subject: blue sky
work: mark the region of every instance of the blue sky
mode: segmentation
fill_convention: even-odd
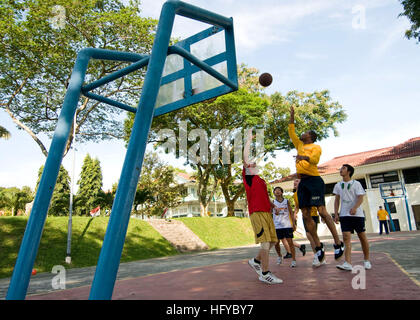
[[[343,1],[339,0],[300,0],[296,1],[264,0],[259,1],[239,0],[195,0],[188,3],[234,18],[234,22],[238,63],[244,63],[263,72],[270,72],[274,79],[272,85],[265,91],[269,94],[278,91],[284,94],[291,90],[310,92],[317,90],[328,89],[333,100],[339,102],[347,112],[348,120],[338,126],[339,137],[332,136],[320,142],[323,151],[321,163],[338,156],[380,148],[397,144],[420,135],[419,124],[420,108],[420,44],[404,38],[404,31],[410,26],[407,18],[397,16],[403,10],[398,0]],[[35,186],[38,169],[46,161],[35,143],[24,131],[18,131],[5,112],[0,111],[0,123],[12,133],[12,139],[0,141],[0,186]],[[100,160],[103,171],[105,190],[118,180],[126,151],[123,142],[104,142],[97,144],[78,145],[76,156],[76,181],[86,152]],[[208,26],[180,17],[176,17],[173,35],[183,38],[202,30]],[[142,0],[143,15],[158,18],[163,1],[157,0]],[[278,166],[293,168],[293,153],[280,152],[275,162]],[[62,163],[71,172],[72,156],[70,153]],[[182,166],[182,160],[177,161],[169,156],[163,160]]]

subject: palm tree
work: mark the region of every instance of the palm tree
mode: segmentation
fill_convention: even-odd
[[[0,138],[9,139],[11,135],[9,131],[4,128],[5,127],[0,126]]]

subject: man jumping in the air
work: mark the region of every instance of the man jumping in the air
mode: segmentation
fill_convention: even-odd
[[[325,199],[324,195],[325,189],[325,184],[318,171],[317,165],[320,159],[322,150],[320,146],[315,144],[317,137],[316,133],[310,130],[302,134],[299,139],[295,132],[294,113],[293,105],[290,109],[290,118],[288,130],[291,139],[297,151],[296,162],[296,171],[300,181],[297,194],[300,209],[301,209],[306,229],[311,235],[316,246],[315,251],[316,251],[313,262],[313,266],[317,267],[325,263],[325,251],[324,246],[320,241],[317,233],[315,224],[311,216],[311,207],[317,207],[319,213],[326,223],[334,239],[335,259],[339,259],[343,254],[344,250],[344,244],[340,240],[332,218],[328,213],[325,207]]]

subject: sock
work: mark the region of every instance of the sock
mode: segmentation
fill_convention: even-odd
[[[258,264],[261,264],[261,262],[254,258],[254,262]]]
[[[264,275],[266,275],[270,272],[268,271],[264,272],[261,273]]]

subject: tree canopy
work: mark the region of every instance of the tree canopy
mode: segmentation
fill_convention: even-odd
[[[150,53],[157,23],[154,19],[141,17],[140,1],[98,0],[71,1],[63,0],[12,0],[0,2],[0,94],[0,108],[7,112],[19,129],[25,130],[36,142],[44,155],[48,154],[41,133],[46,134],[48,139],[52,136],[61,110],[64,97],[78,51],[86,47],[135,52],[146,54]],[[121,110],[86,98],[81,98],[76,114],[76,133],[80,142],[119,138],[123,136]],[[96,90],[95,93],[116,99],[124,103],[137,105],[145,71],[139,71]],[[98,61],[90,62],[87,74],[87,81],[98,79],[124,66],[124,63]],[[70,150],[71,136],[66,151]]]
[[[48,214],[56,216],[68,215],[69,211],[70,189],[70,177],[67,170],[62,166],[60,166],[59,172],[52,197],[50,203]],[[43,164],[38,171],[38,180],[36,186],[36,191],[39,185],[42,174],[44,168]]]
[[[401,16],[405,16],[409,19],[412,24],[410,28],[410,29],[407,30],[405,34],[408,39],[412,39],[412,38],[416,39],[419,44],[420,42],[420,1],[418,0],[400,0],[400,1],[403,6],[404,11],[399,15]]]
[[[76,182],[79,186],[75,201],[76,203],[75,207],[78,214],[84,215],[88,215],[91,210],[98,206],[101,202],[103,197],[102,184],[102,171],[100,165],[100,161],[97,159],[93,159],[88,153],[83,162],[82,168],[79,180]]]
[[[31,202],[33,199],[33,193],[29,186],[25,186],[21,189],[14,187],[6,188],[0,187],[0,209],[4,209],[9,210],[12,216],[17,215],[20,210],[24,212],[26,204]]]
[[[147,153],[145,157],[144,162],[135,197],[134,205],[136,210],[138,205],[142,208],[138,210],[141,214],[161,216],[166,209],[175,207],[182,202],[182,193],[184,189],[184,185],[180,185],[175,182],[175,168],[172,167],[161,161],[156,153]]]

